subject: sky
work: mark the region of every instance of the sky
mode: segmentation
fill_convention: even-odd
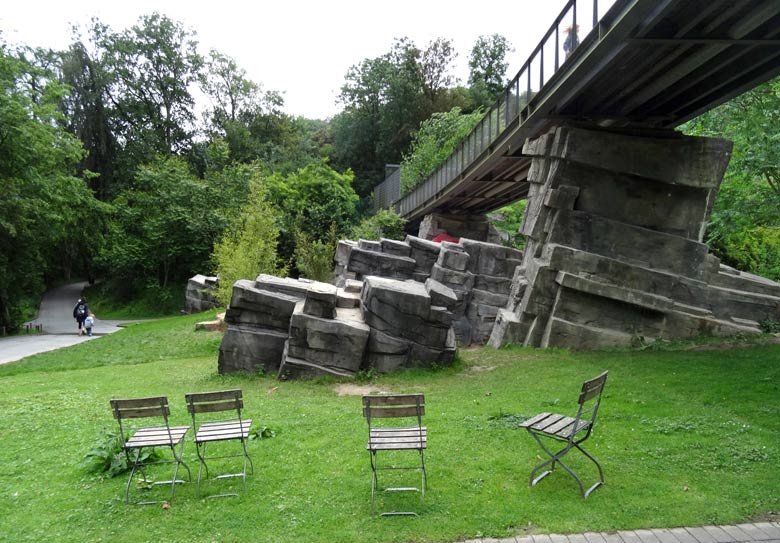
[[[86,29],[91,18],[96,17],[116,31],[133,26],[140,16],[156,11],[182,23],[187,28],[196,32],[202,55],[212,48],[235,59],[250,79],[262,85],[262,89],[283,92],[287,114],[315,119],[329,118],[341,109],[336,100],[348,69],[365,59],[378,57],[390,51],[395,38],[409,37],[421,50],[438,37],[451,39],[457,54],[453,72],[465,85],[468,75],[468,56],[478,36],[497,33],[506,37],[515,50],[506,57],[509,64],[508,77],[514,76],[565,4],[567,0],[495,0],[488,2],[442,0],[398,0],[379,2],[368,0],[278,0],[274,1],[200,0],[56,0],[8,0],[0,11],[0,36],[6,43],[63,49],[71,42],[71,27],[76,24]]]

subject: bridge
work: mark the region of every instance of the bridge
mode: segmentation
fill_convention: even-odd
[[[569,0],[521,69],[488,112],[445,163],[412,192],[402,197],[398,170],[375,188],[375,209],[392,207],[413,225],[432,212],[465,215],[482,214],[528,196],[528,174],[532,159],[521,152],[525,141],[547,132],[552,126],[564,124],[625,131],[673,128],[728,100],[780,74],[780,0],[617,0],[613,3],[595,0]],[[579,28],[577,47],[567,55],[564,49],[567,28]]]

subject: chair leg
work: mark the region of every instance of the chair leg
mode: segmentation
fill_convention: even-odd
[[[208,478],[208,468],[205,462],[205,453],[206,443],[202,444],[196,441],[196,453],[199,459],[199,467],[197,483],[197,492],[196,494],[198,499],[200,498],[200,494],[201,480],[204,466],[206,470],[206,478]],[[201,448],[204,450],[201,452]]]
[[[376,451],[370,451],[370,458],[372,470],[372,475],[371,498],[371,511],[373,516],[375,510],[375,492],[378,484],[377,475],[376,455]]]
[[[175,494],[175,486],[179,481],[177,477],[180,465],[184,466],[188,474],[188,479],[191,483],[192,478],[192,474],[190,469],[188,465],[183,461],[183,453],[184,443],[183,439],[179,447],[179,451],[177,454],[175,446],[171,445],[171,450],[176,463],[173,476],[171,483],[172,488],[171,491],[171,502],[173,501]]]
[[[537,466],[531,471],[529,482],[529,486],[535,486],[542,479],[551,473],[554,469],[556,463],[560,464],[575,480],[579,487],[583,499],[586,499],[593,491],[604,483],[603,471],[599,463],[578,444],[582,442],[569,443],[557,452],[553,453],[542,441],[540,437],[535,433],[531,433],[537,442],[550,458]],[[576,448],[595,464],[598,469],[599,475],[599,481],[586,490],[579,476],[568,466],[561,460],[572,448]],[[550,469],[535,477],[536,472],[550,464],[552,464]]]
[[[125,494],[125,503],[129,505],[129,490],[136,471],[139,467],[138,460],[140,453],[140,449],[135,449],[136,452],[134,458],[132,458],[132,466],[130,474],[126,485]],[[131,454],[126,448],[125,450],[126,457],[129,463],[131,460]]]
[[[425,492],[427,485],[427,476],[425,468],[424,454],[423,449],[418,450],[420,454],[421,468],[421,475],[422,479],[421,484],[421,503],[424,507]]]

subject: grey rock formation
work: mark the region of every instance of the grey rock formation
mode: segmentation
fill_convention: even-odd
[[[189,279],[186,287],[184,312],[189,314],[196,313],[219,307],[222,307],[218,300],[214,297],[213,292],[217,284],[218,278],[213,276],[206,276],[198,274]]]

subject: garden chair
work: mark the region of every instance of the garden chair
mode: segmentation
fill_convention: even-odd
[[[171,503],[175,494],[175,484],[186,482],[177,478],[179,466],[183,465],[187,471],[189,480],[191,480],[191,471],[182,458],[185,436],[190,426],[170,426],[168,419],[170,413],[167,397],[157,397],[126,399],[111,399],[110,403],[114,417],[118,422],[122,446],[128,462],[132,467],[126,486],[125,502],[129,504],[129,489],[137,471],[141,473],[146,485],[171,484]],[[173,478],[169,481],[149,482],[145,469],[148,465],[175,463]],[[154,449],[158,447],[169,447],[173,456],[173,460],[160,460],[142,455],[143,449]],[[159,419],[159,424],[152,426],[136,426],[130,421],[143,418]],[[138,501],[138,505],[160,503],[160,501]]]
[[[253,464],[247,450],[247,443],[252,421],[242,417],[241,411],[243,407],[242,391],[238,389],[231,390],[185,394],[188,412],[192,415],[193,425],[196,429],[194,439],[200,463],[198,478],[197,494],[200,498],[201,479],[204,469],[207,480],[209,475],[206,452],[209,443],[229,441],[238,441],[241,445],[241,452],[234,454],[227,454],[207,457],[211,460],[223,458],[243,457],[243,467],[240,473],[225,474],[217,475],[215,479],[242,477],[244,493],[246,489],[247,462],[253,475]],[[235,493],[224,493],[210,496],[209,498],[232,496],[239,496]],[[227,419],[223,418],[228,411],[235,414]]]
[[[363,413],[368,425],[369,431],[367,449],[369,451],[372,470],[371,505],[373,515],[374,511],[375,494],[378,487],[378,471],[387,470],[419,470],[421,474],[421,485],[419,489],[414,487],[384,488],[385,491],[421,491],[421,504],[423,504],[426,485],[426,475],[424,457],[424,451],[427,446],[427,428],[421,425],[424,412],[424,394],[408,394],[406,395],[389,395],[363,396]],[[419,456],[419,465],[401,466],[389,465],[379,466],[377,455],[378,451],[405,451],[403,450],[417,451]],[[416,515],[416,512],[383,512],[381,515]],[[414,423],[410,423],[408,419],[414,419]],[[395,421],[400,424],[392,425]],[[402,421],[407,424],[401,426]]]
[[[537,415],[520,424],[533,436],[549,458],[534,468],[531,472],[529,485],[534,486],[542,479],[554,470],[556,463],[560,464],[576,481],[579,486],[583,498],[587,498],[593,491],[604,483],[603,471],[597,460],[580,446],[591,434],[595,422],[608,372],[606,371],[600,375],[583,383],[578,401],[579,407],[575,418],[546,412]],[[579,476],[561,460],[572,449],[578,450],[596,465],[599,475],[599,481],[586,490]],[[565,446],[556,452],[552,452],[544,443],[543,438],[565,443]],[[544,470],[540,475],[536,475],[540,470]]]

